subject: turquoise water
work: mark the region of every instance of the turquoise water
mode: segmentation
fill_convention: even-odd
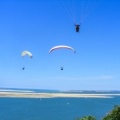
[[[0,98],[0,120],[73,120],[78,117],[81,117],[85,115],[90,115],[94,116],[99,120],[104,116],[111,110],[113,109],[114,105],[120,105],[120,95],[119,97],[107,98],[41,98],[43,99],[37,98]]]

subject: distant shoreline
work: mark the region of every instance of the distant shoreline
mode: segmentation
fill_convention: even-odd
[[[120,94],[85,94],[79,93],[81,94],[76,93],[78,94],[74,93],[33,93],[23,92],[25,93],[21,92],[0,92],[0,97],[4,97],[19,98],[112,98],[114,96],[120,96]]]

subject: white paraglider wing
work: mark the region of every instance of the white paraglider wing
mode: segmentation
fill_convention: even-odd
[[[73,50],[75,49],[69,46],[63,45],[57,45],[59,46],[55,46],[50,49],[49,52],[50,53],[55,50],[60,49],[67,49],[71,50],[75,53],[77,51]]]
[[[32,53],[28,51],[24,51],[21,53],[21,57],[22,55],[23,57],[27,55],[31,58],[33,57]]]

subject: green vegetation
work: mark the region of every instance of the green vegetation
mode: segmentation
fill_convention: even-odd
[[[114,106],[114,109],[103,118],[103,120],[120,120],[120,106]]]
[[[96,120],[96,118],[92,116],[85,116],[81,118],[77,118],[76,120]]]
[[[120,120],[120,106],[116,105],[115,105],[112,111],[111,111],[102,119],[100,120]],[[93,116],[85,116],[81,118],[77,118],[74,120],[95,120],[97,119]]]

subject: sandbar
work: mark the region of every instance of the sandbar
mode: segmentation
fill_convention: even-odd
[[[22,93],[18,92],[0,92],[0,97],[6,97],[21,98],[111,98],[116,95],[116,96],[120,96],[120,94],[83,94],[79,93],[81,94],[77,93],[78,94],[74,93],[31,93],[33,92],[29,93],[25,92],[27,93],[20,92]]]

